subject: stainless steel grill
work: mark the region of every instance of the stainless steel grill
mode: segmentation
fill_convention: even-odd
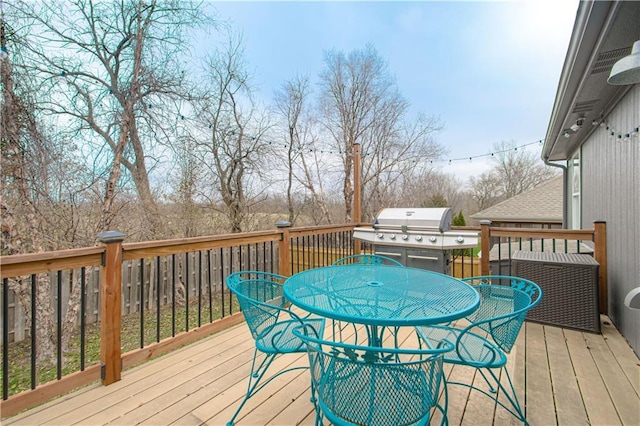
[[[354,232],[354,238],[374,244],[374,253],[394,258],[406,266],[426,269],[447,274],[451,271],[449,266],[452,249],[476,248],[479,240],[479,232],[451,230],[452,212],[450,208],[387,208],[380,211],[376,218],[372,227],[355,227]]]

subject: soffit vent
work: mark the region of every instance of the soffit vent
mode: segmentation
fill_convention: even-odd
[[[623,48],[600,53],[595,63],[591,72],[592,75],[603,72],[609,72],[614,64],[618,60],[627,55],[631,52],[631,46]]]
[[[581,102],[576,103],[574,107],[572,112],[575,113],[585,113],[590,111],[597,105],[600,100],[598,98],[597,100],[593,100]]]

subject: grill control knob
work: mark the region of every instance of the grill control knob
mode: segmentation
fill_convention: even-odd
[[[422,237],[423,236],[419,235],[415,237],[415,240],[418,241],[422,241]]]
[[[396,239],[396,235],[394,234],[390,234],[389,238],[392,240],[395,240]]]
[[[456,240],[457,243],[462,243],[464,242],[464,238],[462,236],[458,236]]]
[[[407,239],[408,241],[409,236],[405,234],[403,234],[402,237],[402,239],[406,241]]]
[[[431,236],[429,239],[430,242],[435,243],[437,241],[437,237],[435,236]]]
[[[379,239],[383,239],[384,235],[383,233],[378,233],[377,236]]]

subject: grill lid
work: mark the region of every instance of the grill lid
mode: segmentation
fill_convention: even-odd
[[[408,230],[423,230],[444,232],[450,230],[452,219],[452,212],[450,208],[384,208],[378,214],[373,225],[373,229],[398,229],[404,232]]]

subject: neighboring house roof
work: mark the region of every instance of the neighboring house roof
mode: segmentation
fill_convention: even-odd
[[[542,151],[542,158],[549,161],[567,160],[593,132],[601,122],[634,85],[614,86],[607,83],[612,66],[618,60],[631,53],[633,43],[640,38],[640,1],[580,1],[578,8],[575,23],[561,75]],[[570,129],[580,120],[582,124],[576,131]]]
[[[563,177],[559,176],[543,183],[528,191],[515,196],[470,216],[472,219],[514,223],[519,222],[551,222],[562,223],[563,217]]]

